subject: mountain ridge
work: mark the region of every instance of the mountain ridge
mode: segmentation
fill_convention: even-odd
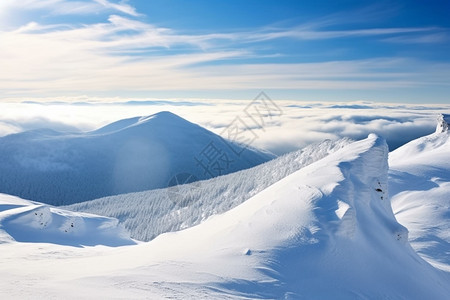
[[[208,285],[223,293],[251,297],[255,295],[265,299],[279,298],[305,298],[324,299],[328,298],[343,299],[356,295],[360,298],[402,298],[419,299],[425,297],[444,299],[450,290],[445,284],[448,279],[417,256],[408,243],[407,230],[395,220],[388,198],[382,198],[387,194],[388,164],[388,151],[386,141],[372,134],[368,139],[356,142],[286,177],[235,208],[221,215],[217,215],[201,224],[177,233],[164,234],[144,246],[146,253],[154,253],[161,249],[167,249],[176,242],[190,241],[181,252],[177,249],[170,249],[163,258],[173,262],[180,258],[180,264],[194,263],[196,272],[213,274],[218,282],[210,281]],[[222,267],[210,267],[212,260],[215,264],[222,262]],[[197,259],[194,253],[202,253]],[[405,276],[406,272],[415,276]]]
[[[85,133],[58,133],[53,131],[41,130],[20,133],[0,138],[0,192],[16,195],[49,204],[58,205],[75,203],[110,195],[167,187],[175,175],[182,173],[192,174],[196,180],[204,179],[245,169],[267,161],[275,157],[273,154],[244,145],[237,145],[203,128],[169,112],[162,112],[150,116],[133,118],[118,121],[94,131]],[[211,145],[222,156],[216,156],[214,161],[207,165],[206,149]],[[230,148],[229,144],[242,151],[238,157]]]
[[[181,231],[162,234],[152,241],[125,248],[108,250],[94,249],[67,255],[63,260],[52,260],[52,264],[45,268],[49,261],[44,258],[29,261],[28,256],[35,251],[33,247],[28,248],[14,261],[23,264],[23,269],[34,268],[40,270],[39,277],[47,280],[45,285],[35,285],[31,291],[53,297],[75,292],[85,295],[102,295],[106,297],[138,298],[142,297],[159,298],[169,295],[180,298],[231,299],[319,299],[379,298],[386,299],[446,299],[450,292],[449,275],[434,268],[418,256],[409,245],[406,229],[396,221],[386,199],[388,174],[387,145],[382,138],[372,135],[366,139],[352,143],[329,155],[295,172],[260,192],[245,202],[222,214],[215,215],[200,224]],[[9,275],[3,285],[23,276],[20,271],[8,265],[6,271]],[[9,261],[9,252],[0,252],[0,258]],[[58,273],[62,266],[69,268],[70,272]],[[55,273],[60,274],[57,281],[50,279]],[[20,291],[13,289],[13,295],[20,295]]]
[[[450,275],[433,267],[416,254],[409,243],[407,229],[396,220],[389,202],[388,149],[385,139],[371,134],[367,139],[347,144],[318,160],[294,172],[259,192],[246,201],[223,213],[212,216],[200,224],[180,231],[161,234],[152,241],[128,247],[114,248],[86,248],[81,251],[57,245],[30,245],[5,243],[6,251],[0,251],[0,260],[7,262],[0,271],[6,280],[0,282],[0,290],[7,290],[11,296],[23,296],[23,291],[11,284],[23,278],[28,270],[39,270],[31,286],[26,290],[34,295],[59,298],[63,295],[77,295],[130,298],[162,298],[169,294],[175,298],[236,299],[373,299],[446,299],[450,291]],[[436,179],[435,184],[447,186],[445,182]],[[45,255],[35,255],[42,252],[42,246],[46,249]],[[13,251],[19,245],[20,251]]]
[[[149,241],[161,233],[183,229],[198,224],[214,214],[225,212],[250,198],[259,192],[292,173],[336,151],[352,142],[349,138],[336,141],[326,140],[320,143],[313,144],[294,152],[284,155],[255,167],[203,181],[181,185],[175,187],[107,197],[66,206],[66,209],[82,212],[86,212],[118,218],[121,222],[130,232],[133,238],[143,241]]]
[[[440,115],[438,119],[436,132],[410,142],[390,153],[389,162],[391,168],[389,172],[392,207],[398,220],[409,229],[411,245],[423,258],[436,267],[450,273],[450,235],[450,218],[449,214],[450,202],[450,133],[448,129],[449,115]]]

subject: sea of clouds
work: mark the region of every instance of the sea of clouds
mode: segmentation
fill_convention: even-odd
[[[251,99],[247,100],[133,100],[121,101],[104,99],[100,101],[56,102],[0,102],[0,136],[31,130],[45,128],[67,132],[90,131],[117,120],[132,117],[149,115],[162,111],[170,111],[190,121],[228,138],[231,129],[238,125],[252,137],[251,146],[268,150],[279,155],[301,148],[309,144],[327,139],[337,139],[343,137],[349,137],[356,140],[364,138],[370,133],[376,133],[386,138],[392,150],[415,138],[429,134],[435,130],[436,118],[439,113],[450,113],[450,105],[374,103],[368,102],[307,102],[274,100],[269,107],[255,102]]]

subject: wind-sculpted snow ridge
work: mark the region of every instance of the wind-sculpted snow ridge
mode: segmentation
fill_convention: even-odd
[[[75,246],[91,246],[96,245],[119,246],[135,244],[123,227],[119,225],[117,219],[67,211],[39,203],[25,200],[4,194],[0,194],[0,244],[14,241],[21,242],[50,243]]]
[[[435,133],[440,133],[447,132],[450,125],[450,115],[446,114],[440,114],[438,117],[438,122]]]
[[[450,121],[450,115],[441,115],[438,119],[437,129],[435,133],[410,142],[394,151],[390,155],[389,162],[391,169],[389,173],[390,177],[390,187],[392,198],[392,206],[398,221],[409,229],[411,245],[422,257],[435,266],[450,273],[450,133],[447,128]]]
[[[47,130],[36,130],[15,134],[0,138],[0,192],[54,205],[67,205],[107,196],[167,187],[174,176],[180,173],[192,174],[194,179],[206,179],[222,174],[226,174],[255,166],[274,158],[272,154],[255,149],[246,145],[238,145],[223,139],[217,135],[170,112],[162,112],[146,117],[140,117],[117,121],[93,132],[68,134]],[[220,157],[221,166],[213,166],[217,170],[206,172],[200,164],[206,164],[206,159],[201,155],[210,150],[208,147],[215,149]],[[232,151],[240,151],[238,156]]]
[[[70,210],[86,212],[118,218],[129,232],[133,238],[144,241],[148,241],[165,232],[175,231],[197,225],[212,215],[225,212],[238,205],[273,184],[292,173],[346,146],[352,142],[349,138],[336,141],[328,140],[306,147],[250,169],[200,182],[174,187],[174,188],[119,195],[76,204],[66,207]]]
[[[408,243],[408,231],[394,217],[388,198],[388,150],[385,140],[371,134],[367,139],[353,143],[287,176],[233,209],[210,218],[201,224],[178,232],[162,234],[150,242],[111,251],[88,250],[84,252],[68,253],[64,259],[51,260],[47,257],[27,258],[36,249],[28,247],[16,254],[6,251],[0,251],[0,260],[8,263],[0,269],[0,274],[8,274],[0,283],[0,289],[16,297],[23,296],[23,289],[11,283],[24,276],[22,268],[39,270],[39,277],[30,277],[32,284],[26,287],[29,294],[50,298],[75,297],[137,299],[141,298],[158,299],[164,298],[187,299],[414,299],[447,299],[450,293],[449,274],[434,268],[415,253]],[[13,267],[11,256],[15,264],[22,264],[21,270]]]

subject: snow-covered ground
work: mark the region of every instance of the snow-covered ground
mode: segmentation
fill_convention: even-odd
[[[450,133],[447,128],[450,123],[450,115],[441,116],[435,133],[413,141],[392,152],[389,159],[390,168],[390,189],[392,206],[398,221],[410,230],[410,240],[413,247],[420,255],[436,267],[450,272]]]
[[[268,162],[249,169],[203,181],[174,187],[167,189],[152,190],[143,192],[119,195],[75,204],[65,207],[69,210],[92,213],[117,218],[131,234],[133,238],[143,241],[149,241],[161,233],[179,230],[196,225],[205,220],[212,215],[225,212],[247,200],[264,189],[305,166],[317,161],[349,144],[351,140],[345,138],[337,141],[326,140],[320,143],[313,144],[300,150],[284,155]]]
[[[129,236],[126,230],[119,224],[117,219],[110,218],[83,213],[78,213],[60,209],[36,202],[24,200],[20,198],[3,194],[0,194],[0,244],[4,243],[19,242],[48,243],[76,246],[93,246],[97,245],[118,246],[136,244]]]
[[[161,112],[150,116],[126,119],[115,122],[97,130],[85,133],[64,133],[46,129],[29,131],[11,135],[0,138],[0,193],[10,194],[53,205],[66,205],[111,195],[166,187],[179,180],[206,179],[252,167],[274,158],[273,154],[255,149],[245,144],[237,144],[221,137],[170,112]],[[187,178],[177,178],[181,174],[188,174]]]
[[[78,248],[52,244],[7,242],[1,245],[0,294],[2,298],[66,298],[148,299],[177,298],[177,299],[447,299],[450,294],[450,274],[435,268],[419,257],[408,242],[408,231],[396,221],[388,197],[388,149],[384,139],[372,134],[367,139],[353,143],[289,175],[227,212],[212,217],[198,225],[178,232],[162,234],[150,242],[136,245],[112,248],[104,246]],[[440,137],[428,145],[433,145],[430,150],[440,149]],[[429,155],[439,161],[437,152],[440,152],[446,158],[444,150],[435,152],[436,155]],[[445,180],[435,179],[437,185],[445,186]]]

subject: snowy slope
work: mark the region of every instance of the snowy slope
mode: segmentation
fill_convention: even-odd
[[[180,173],[190,174],[192,178],[204,179],[249,168],[274,158],[272,154],[259,151],[250,147],[245,148],[224,140],[210,131],[187,121],[169,112],[161,112],[151,116],[134,118],[118,121],[93,132],[72,134],[62,133],[49,130],[36,130],[7,136],[0,139],[0,192],[16,195],[53,205],[71,204],[106,196],[166,187],[170,184],[171,178]],[[229,147],[243,152],[237,155]],[[209,168],[207,172],[202,168],[202,164]],[[209,152],[212,146],[217,152]],[[213,158],[216,160],[206,161]]]
[[[397,149],[390,154],[389,163],[391,168],[390,173],[390,187],[392,198],[392,206],[398,221],[410,230],[410,240],[413,247],[420,255],[432,264],[437,267],[450,272],[450,134],[448,127],[450,115],[440,116],[437,128],[435,133],[415,140]]]
[[[385,140],[371,134],[368,139],[354,143],[288,176],[226,213],[212,217],[200,225],[178,232],[161,235],[149,243],[118,249],[82,249],[62,255],[64,249],[47,246],[40,250],[36,247],[9,244],[0,251],[0,260],[5,262],[0,270],[0,292],[16,298],[27,296],[54,298],[160,299],[164,298],[189,299],[447,299],[450,292],[450,278],[448,274],[434,268],[419,257],[409,245],[407,230],[395,220],[388,198],[387,188],[388,166],[387,160],[388,152]],[[37,251],[45,251],[45,255],[36,256],[33,260],[27,258]],[[18,285],[14,282],[25,280],[28,285]]]
[[[170,188],[113,196],[67,206],[66,209],[75,211],[86,212],[118,218],[129,232],[133,238],[144,241],[148,241],[162,233],[184,229],[198,224],[214,214],[223,213],[240,204],[266,188],[292,173],[338,150],[352,142],[348,139],[342,139],[337,141],[328,140],[308,146],[303,149],[293,152],[252,168],[208,180]]]
[[[64,245],[78,246],[87,245],[91,246],[98,245],[118,246],[135,244],[123,227],[118,225],[118,220],[116,219],[98,216],[90,214],[76,213],[49,206],[41,203],[24,200],[20,198],[4,194],[0,194],[0,244],[15,241],[21,242],[52,243]]]

